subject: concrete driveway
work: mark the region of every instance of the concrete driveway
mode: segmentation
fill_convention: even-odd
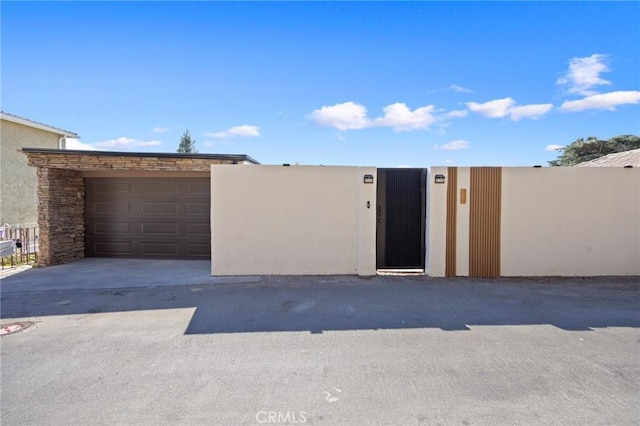
[[[1,418],[3,425],[48,424],[82,425],[87,424],[304,424],[327,425],[379,424],[636,424],[640,422],[640,284],[638,278],[535,279],[432,279],[420,276],[350,277],[258,277],[210,278],[209,262],[125,261],[86,259],[72,264],[26,271],[2,280],[2,324],[29,319],[37,324],[22,332],[2,337]]]

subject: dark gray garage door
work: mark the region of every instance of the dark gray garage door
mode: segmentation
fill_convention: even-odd
[[[183,259],[210,259],[210,178],[85,178],[86,199],[85,210],[85,256],[90,257],[150,258]]]

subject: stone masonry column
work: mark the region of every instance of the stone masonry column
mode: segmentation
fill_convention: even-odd
[[[82,173],[78,171],[38,167],[38,193],[39,207],[38,212],[39,234],[39,243],[38,266],[47,266],[69,262],[84,257],[84,204],[85,194]]]

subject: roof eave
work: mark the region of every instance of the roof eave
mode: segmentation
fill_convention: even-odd
[[[116,151],[77,150],[38,148],[32,148],[26,147],[21,149],[25,153],[57,154],[74,155],[91,155],[135,157],[180,158],[211,159],[221,159],[242,162],[247,162],[252,164],[259,165],[260,163],[248,155],[242,154],[189,154],[177,153],[155,152],[138,152]]]
[[[27,119],[3,112],[0,114],[0,118],[4,120],[29,127],[34,128],[52,133],[61,136],[75,138],[81,137],[76,133],[46,125],[42,123],[35,122],[31,120]]]

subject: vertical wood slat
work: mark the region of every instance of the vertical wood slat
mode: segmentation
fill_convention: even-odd
[[[498,167],[472,167],[470,171],[470,232],[469,275],[473,277],[500,277],[500,239],[501,217],[501,197],[502,169]]]
[[[450,277],[456,277],[456,247],[457,227],[456,223],[457,219],[457,167],[449,167],[447,175],[447,192],[446,225],[446,241],[445,276]]]

